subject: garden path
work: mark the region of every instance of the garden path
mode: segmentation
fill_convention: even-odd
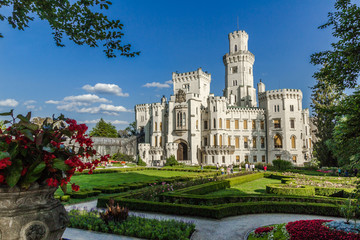
[[[134,211],[132,211],[131,214],[148,218],[173,219],[195,222],[196,230],[191,239],[194,240],[212,240],[245,239],[248,233],[258,227],[273,224],[283,223],[291,221],[301,220],[322,219],[345,220],[341,218],[311,215],[293,214],[258,214],[244,215],[224,218],[220,220],[216,220],[203,218],[190,217],[170,215],[155,213],[149,213]],[[63,237],[73,240],[93,240],[91,239],[104,240],[135,239],[137,238],[132,238],[107,234],[97,234],[93,232],[67,228]],[[69,210],[74,207],[91,209],[96,207],[96,201],[92,201],[90,202],[77,204],[65,207]]]

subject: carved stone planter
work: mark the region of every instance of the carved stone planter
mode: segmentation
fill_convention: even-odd
[[[53,197],[56,188],[47,186],[41,186],[35,184],[25,191],[16,187],[12,188],[8,188],[0,187],[0,240],[59,240],[65,231],[66,225],[68,222],[68,217],[65,209],[61,203]]]

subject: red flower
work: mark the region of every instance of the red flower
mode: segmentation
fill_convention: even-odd
[[[273,230],[275,228],[273,227],[260,227],[256,229],[254,233],[256,234],[260,234],[267,233]]]
[[[58,181],[57,179],[49,178],[47,179],[46,180],[46,181],[48,185],[49,186],[58,187],[59,182]]]
[[[5,178],[3,174],[2,176],[0,173],[0,183],[4,183],[5,182]]]
[[[26,173],[28,169],[25,167],[24,167],[21,173],[21,176],[24,176]]]
[[[80,188],[77,184],[76,186],[73,182],[72,186],[72,190],[75,191],[79,191]]]
[[[11,165],[13,163],[10,161],[10,157],[6,157],[8,158],[5,158],[1,160],[0,161],[0,169],[2,169],[6,168],[6,167]]]

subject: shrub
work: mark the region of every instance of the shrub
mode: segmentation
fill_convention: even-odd
[[[266,192],[271,194],[286,195],[291,195],[310,196],[314,196],[315,194],[315,188],[311,186],[301,186],[297,187],[294,185],[293,187],[289,186],[285,186],[284,184],[270,184],[266,185]]]
[[[62,202],[68,202],[70,199],[70,195],[63,195],[65,196],[61,196],[60,199]]]
[[[174,154],[173,156],[172,154],[170,157],[166,159],[165,167],[166,166],[175,166],[179,164],[175,158]]]
[[[283,171],[288,170],[286,169],[291,169],[293,166],[291,162],[290,161],[278,159],[279,160],[273,160],[272,162],[274,170]]]
[[[142,160],[140,156],[139,157],[137,165],[140,166],[146,166],[147,164]]]
[[[122,153],[118,152],[120,153],[115,153],[112,157],[113,160],[118,161],[133,162],[135,162],[135,158],[134,160],[133,156]]]
[[[118,203],[115,207],[114,202],[113,198],[109,200],[109,205],[107,205],[107,209],[106,209],[105,213],[100,213],[100,218],[107,224],[109,224],[109,222],[120,222],[124,221],[128,218],[128,214],[129,210],[128,209],[124,207],[120,207]]]

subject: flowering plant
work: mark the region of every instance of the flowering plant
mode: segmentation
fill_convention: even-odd
[[[60,185],[64,192],[66,192],[66,187],[75,171],[82,171],[88,168],[90,174],[100,162],[107,161],[109,156],[105,156],[98,160],[89,161],[89,158],[94,156],[96,152],[92,147],[93,142],[85,133],[87,129],[86,124],[79,124],[74,120],[66,118],[62,115],[56,118],[47,118],[43,123],[35,124],[30,121],[31,117],[30,111],[26,116],[20,115],[14,116],[12,111],[5,113],[0,113],[1,116],[11,116],[12,120],[3,122],[11,125],[4,130],[0,130],[0,185],[11,187],[18,186],[24,189],[28,189],[32,183],[36,182],[40,184],[46,183],[50,186],[57,187]],[[71,188],[75,191],[79,190],[79,187],[73,183]]]

